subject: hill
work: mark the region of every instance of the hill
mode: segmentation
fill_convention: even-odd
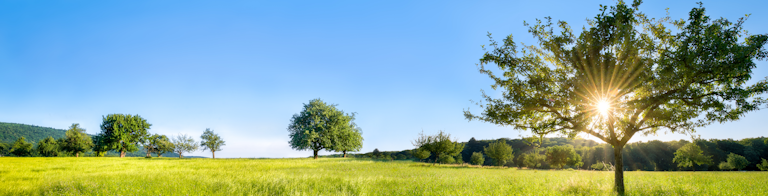
[[[47,127],[43,127],[39,126],[13,123],[0,122],[0,142],[7,143],[11,143],[21,137],[25,137],[28,142],[33,142],[35,143],[50,136],[56,139],[64,137],[66,130]]]

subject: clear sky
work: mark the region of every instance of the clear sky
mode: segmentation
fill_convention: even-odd
[[[468,100],[480,100],[480,89],[490,90],[491,80],[478,72],[475,65],[483,52],[480,46],[488,44],[487,32],[493,33],[498,40],[511,33],[519,43],[535,44],[523,23],[548,16],[569,22],[575,29],[581,29],[587,19],[599,14],[598,4],[615,5],[614,1],[346,1],[84,1],[2,1],[0,6],[0,121],[66,129],[71,123],[79,123],[91,134],[98,133],[102,115],[114,113],[139,114],[153,124],[150,132],[171,135],[185,133],[198,138],[206,128],[213,128],[227,143],[219,157],[308,157],[312,152],[290,150],[287,128],[291,116],[302,110],[302,104],[318,97],[347,112],[358,112],[357,123],[363,129],[364,153],[375,149],[393,151],[413,148],[410,142],[422,130],[431,134],[443,129],[463,142],[471,139],[519,138],[523,132],[487,123],[464,120],[462,110],[480,111]],[[752,14],[745,26],[753,34],[768,34],[768,1],[705,1],[708,15],[734,20],[747,14]],[[766,136],[768,109],[747,114],[741,121],[711,125],[698,131],[702,138],[740,138]],[[685,18],[697,1],[646,1],[640,9],[652,17],[663,17],[668,7],[673,18]],[[686,135],[662,134],[649,137],[635,136],[634,141],[687,139]],[[753,78],[760,79],[768,77],[768,62],[759,62]],[[209,152],[198,152],[191,155],[210,156]]]

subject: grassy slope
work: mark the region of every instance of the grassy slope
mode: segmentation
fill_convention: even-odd
[[[422,163],[404,162],[380,162],[350,159],[183,159],[163,158],[159,159],[129,158],[7,158],[0,158],[0,194],[7,195],[166,195],[365,195],[590,195],[610,195],[613,172],[581,171],[549,171],[431,166]],[[631,195],[768,195],[768,172],[626,172],[627,189]]]

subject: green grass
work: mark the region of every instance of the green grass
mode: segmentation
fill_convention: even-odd
[[[526,170],[491,168],[478,168],[432,165],[405,161],[385,162],[351,159],[230,159],[122,158],[16,158],[2,157],[0,161],[0,194],[5,195],[612,195],[613,172]],[[633,172],[625,172],[628,195],[768,195],[768,172]]]

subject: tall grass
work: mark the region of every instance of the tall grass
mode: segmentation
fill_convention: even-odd
[[[571,171],[519,170],[512,168],[477,168],[433,165],[403,161],[385,162],[366,160],[334,158],[330,159],[233,159],[119,158],[13,158],[0,158],[0,194],[7,195],[612,195],[613,172],[596,171]],[[768,195],[768,172],[625,172],[628,195]]]

